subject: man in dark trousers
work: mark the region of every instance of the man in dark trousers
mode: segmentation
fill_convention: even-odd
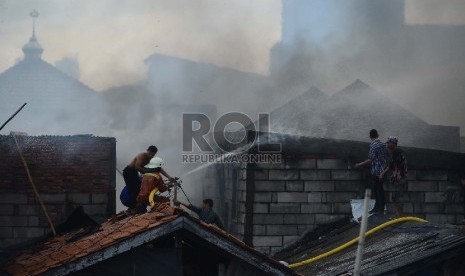
[[[380,180],[383,180],[384,176],[389,173],[389,178],[386,180],[396,186],[397,190],[393,193],[392,198],[394,205],[396,213],[396,217],[400,217],[403,216],[403,204],[401,199],[406,192],[407,194],[407,183],[406,179],[407,171],[407,161],[404,155],[402,150],[398,146],[398,141],[397,137],[389,136],[386,143],[390,153],[389,160],[388,164],[385,169],[380,176]]]
[[[139,176],[138,172],[143,173],[141,174],[155,172],[156,169],[150,169],[145,167],[150,161],[154,157],[158,150],[156,146],[152,145],[148,147],[147,151],[139,154],[127,165],[123,171],[123,175],[128,191],[129,197],[129,201],[126,205],[130,208],[135,208],[136,202],[136,198],[140,191],[141,185],[141,179]],[[160,172],[169,179],[172,180],[174,179],[160,167]]]
[[[388,153],[386,145],[380,141],[378,133],[376,129],[371,129],[369,135],[371,142],[368,157],[368,159],[362,162],[355,164],[355,168],[356,168],[371,164],[371,172],[372,186],[373,192],[375,199],[375,205],[373,209],[370,213],[380,214],[384,214],[385,204],[385,200],[383,184],[382,180],[380,178],[381,173],[383,172],[386,166],[386,158]]]
[[[206,223],[210,224],[214,224],[220,228],[220,229],[224,229],[223,223],[222,222],[218,215],[212,210],[213,204],[213,200],[209,199],[204,199],[202,208],[197,207],[191,204],[186,204],[179,201],[174,202],[174,204],[180,204],[186,207],[194,212],[198,215],[200,220]]]

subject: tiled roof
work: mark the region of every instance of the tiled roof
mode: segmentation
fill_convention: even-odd
[[[96,252],[142,232],[172,221],[179,216],[182,210],[170,208],[165,213],[157,212],[148,212],[140,215],[127,217],[119,221],[114,222],[110,221],[102,224],[98,232],[92,234],[76,240],[74,237],[79,234],[79,230],[68,233],[61,236],[54,237],[44,242],[22,252],[7,263],[4,268],[6,272],[15,275],[38,275]]]
[[[12,275],[66,274],[86,267],[140,245],[154,238],[154,234],[149,232],[170,224],[177,224],[181,228],[186,219],[192,227],[199,227],[203,230],[217,237],[221,237],[228,242],[235,245],[242,251],[252,255],[256,259],[282,271],[287,275],[295,274],[291,269],[247,246],[241,241],[216,226],[204,223],[190,216],[180,208],[167,207],[160,211],[153,211],[138,215],[126,216],[122,213],[112,219],[102,224],[98,231],[86,236],[82,229],[59,236],[53,237],[46,241],[17,254],[4,265],[3,270]],[[127,243],[127,247],[119,247],[117,251],[111,247]],[[202,235],[203,239],[208,239],[208,235]],[[167,230],[163,230],[162,234],[167,234]],[[174,226],[169,229],[179,229]],[[143,237],[144,233],[149,235]]]

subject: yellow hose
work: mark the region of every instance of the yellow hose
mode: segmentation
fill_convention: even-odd
[[[358,242],[359,236],[346,243],[334,249],[312,258],[295,263],[289,265],[290,268],[295,268],[306,265],[312,263],[339,252]],[[379,231],[394,224],[410,221],[421,222],[428,222],[420,218],[414,217],[401,217],[403,218],[398,218],[387,222],[380,225],[370,230],[365,233],[365,237],[366,237]]]
[[[158,188],[155,188],[150,192],[149,197],[149,202],[152,209],[155,206],[154,197],[157,192],[158,192]]]

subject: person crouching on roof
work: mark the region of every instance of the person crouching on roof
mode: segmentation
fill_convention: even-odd
[[[198,207],[191,204],[186,204],[180,201],[174,201],[173,203],[176,205],[182,205],[186,207],[194,212],[198,215],[200,220],[208,224],[214,224],[219,227],[219,228],[224,230],[224,226],[219,216],[214,212],[212,208],[213,206],[213,200],[211,199],[205,199],[204,198],[202,207]]]
[[[159,192],[163,192],[167,190],[170,185],[166,185],[163,180],[161,172],[162,170],[163,161],[160,157],[155,157],[150,160],[148,165],[146,167],[149,169],[153,169],[154,172],[144,173],[142,180],[141,187],[140,191],[136,199],[139,211],[142,212],[146,211],[146,208],[149,203],[149,196],[152,190],[156,188]],[[159,203],[157,204],[170,202],[168,198],[161,196],[155,195],[154,198],[154,202]]]

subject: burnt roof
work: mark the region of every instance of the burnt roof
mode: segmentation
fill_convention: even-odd
[[[167,207],[162,210],[149,212],[138,215],[126,217],[118,221],[110,220],[102,224],[98,232],[83,236],[81,230],[73,231],[60,236],[53,237],[30,248],[18,253],[3,266],[4,271],[10,274],[19,275],[63,275],[80,270],[107,259],[130,250],[136,247],[180,230],[184,230],[196,235],[198,240],[226,251],[236,258],[265,272],[277,275],[292,275],[297,273],[287,267],[246,245],[241,241],[217,227],[203,222],[190,216],[181,209]]]
[[[405,275],[421,269],[430,265],[444,261],[465,252],[465,234],[462,226],[442,225],[435,225],[430,223],[404,222],[384,229],[366,238],[365,248],[360,272],[364,275],[378,275],[395,272],[399,275]],[[317,256],[341,245],[358,236],[359,232],[359,225],[348,221],[345,225],[324,233],[320,232],[320,236],[312,241],[296,241],[294,246],[278,253],[275,257],[284,258],[289,264]],[[336,254],[307,265],[296,268],[296,271],[305,275],[340,275],[353,271],[357,246],[354,245]],[[369,220],[368,230],[386,221],[386,218],[371,216]]]

